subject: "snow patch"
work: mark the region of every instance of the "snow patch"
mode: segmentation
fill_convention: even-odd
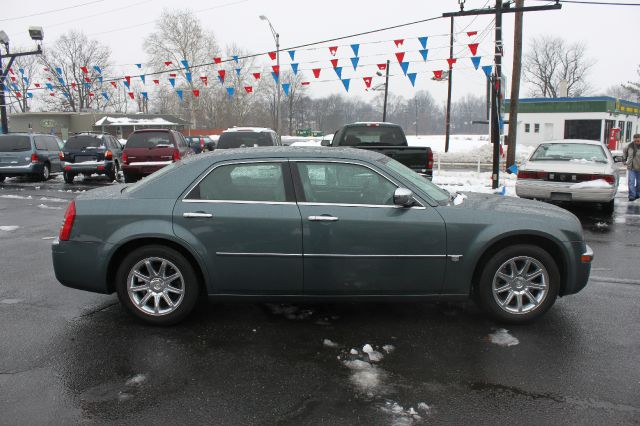
[[[19,299],[16,298],[12,299],[4,299],[0,300],[0,304],[12,305],[13,304],[18,304],[24,301],[23,299]]]
[[[10,232],[11,231],[17,230],[19,227],[20,226],[16,226],[10,225],[12,226],[6,225],[4,226],[0,226],[0,231]]]
[[[381,411],[386,413],[392,417],[391,425],[397,426],[412,425],[423,420],[417,411],[412,407],[406,409],[402,406],[396,402],[392,401],[386,401],[384,405],[380,406]]]
[[[597,188],[603,188],[608,189],[612,188],[612,185],[603,179],[598,179],[596,180],[586,181],[577,183],[570,186],[570,189]]]
[[[11,199],[32,199],[32,196],[28,196],[10,195],[0,195],[0,198]]]
[[[146,375],[142,374],[137,374],[132,377],[126,381],[125,386],[139,386],[143,384],[147,379]]]
[[[497,345],[506,347],[518,345],[519,344],[519,340],[513,336],[509,334],[508,330],[504,329],[499,329],[493,333],[488,336],[491,342]]]
[[[338,347],[338,344],[334,342],[329,339],[324,339],[323,341],[323,345],[327,347],[335,348]]]
[[[357,355],[360,353],[357,350],[352,348],[350,351],[350,354],[353,355]]]
[[[467,197],[465,194],[460,193],[456,193],[456,197],[453,199],[453,203],[454,205],[458,205],[462,204]]]
[[[392,345],[388,344],[382,347],[383,350],[388,354],[394,351],[395,349],[396,348]]]
[[[64,203],[68,202],[69,200],[64,199],[60,198],[50,197],[41,197],[40,200],[41,201],[57,202]]]
[[[36,207],[43,209],[60,210],[62,209],[62,207],[58,207],[50,206],[44,204],[40,204]]]

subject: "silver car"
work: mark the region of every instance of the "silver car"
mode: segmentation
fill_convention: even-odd
[[[518,172],[518,179],[516,183],[516,194],[522,198],[535,199],[547,201],[584,202],[601,203],[606,211],[613,211],[619,180],[619,169],[616,163],[622,158],[614,158],[608,149],[598,141],[573,139],[542,142],[531,155],[526,162],[522,164]]]

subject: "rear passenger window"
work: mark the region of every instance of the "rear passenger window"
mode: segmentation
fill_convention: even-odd
[[[35,145],[37,150],[42,150],[46,151],[47,149],[47,141],[45,137],[41,136],[35,136],[34,139]]]
[[[55,137],[49,136],[50,137],[46,137],[46,141],[47,149],[50,151],[58,151],[60,150],[56,140]]]

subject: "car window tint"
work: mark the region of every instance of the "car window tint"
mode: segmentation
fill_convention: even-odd
[[[131,134],[128,139],[126,145],[127,148],[153,148],[159,146],[172,147],[173,145],[170,134],[167,132],[142,132]]]
[[[4,135],[0,135],[0,152],[10,152],[27,151],[31,150],[31,145],[29,136]]]
[[[298,167],[306,201],[310,202],[348,204],[393,205],[393,195],[397,187],[381,175],[366,167],[360,165],[339,163],[299,163]]]
[[[451,195],[448,192],[434,184],[425,177],[417,173],[399,162],[388,157],[382,157],[377,161],[386,165],[395,172],[425,193],[435,201],[439,203],[446,203]]]
[[[34,142],[37,150],[47,150],[46,140],[44,137],[40,136],[35,136],[34,138]]]
[[[270,136],[267,132],[254,132],[234,131],[232,132],[225,132],[220,137],[217,148],[222,149],[260,146],[274,146]]]
[[[79,135],[77,136],[71,136],[65,145],[65,149],[70,150],[93,149],[98,149],[104,147],[104,143],[103,139],[96,136]]]
[[[60,150],[55,138],[55,137],[50,136],[46,138],[47,149],[50,151],[58,151]]]
[[[344,131],[340,143],[341,146],[356,146],[379,145],[406,146],[407,142],[401,129],[397,127],[387,126],[359,126],[355,127],[347,127]]]
[[[285,202],[286,198],[282,167],[282,163],[256,163],[252,164],[236,164],[217,167],[201,181],[188,198],[193,199],[212,200],[247,201]]]
[[[560,161],[583,162],[598,162],[607,163],[607,158],[602,147],[598,145],[569,143],[546,143],[538,146],[529,161]]]

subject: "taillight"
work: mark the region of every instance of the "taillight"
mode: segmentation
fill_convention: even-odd
[[[124,152],[123,150],[122,157],[122,161],[123,163],[128,165],[129,164],[128,161],[128,157],[125,150]]]
[[[172,161],[174,162],[179,161],[181,157],[180,158],[180,153],[178,149],[174,149],[172,157]]]
[[[601,179],[605,180],[608,183],[612,185],[616,184],[615,183],[615,176],[611,175],[594,175],[594,178],[597,179]]]
[[[105,159],[107,160],[111,160],[113,159],[113,155],[111,151],[109,150],[108,149],[105,153]]]
[[[32,153],[31,158],[31,162],[33,163],[37,163],[38,161],[38,157],[36,153],[34,153],[36,152]]]
[[[205,143],[203,138],[200,138],[200,145],[201,149],[204,149]]]
[[[428,153],[427,162],[427,166],[426,164],[427,169],[432,169],[433,167],[434,161],[433,152],[430,150]]]
[[[75,202],[76,201],[72,200],[69,205],[65,213],[64,218],[64,222],[60,230],[59,236],[59,240],[64,241],[68,241],[70,236],[73,224],[76,216]]]
[[[535,179],[544,180],[546,177],[546,172],[534,171],[529,171],[519,170],[517,174],[517,178],[520,179]]]
[[[59,153],[59,159],[62,161],[64,161],[64,154],[61,150]]]

